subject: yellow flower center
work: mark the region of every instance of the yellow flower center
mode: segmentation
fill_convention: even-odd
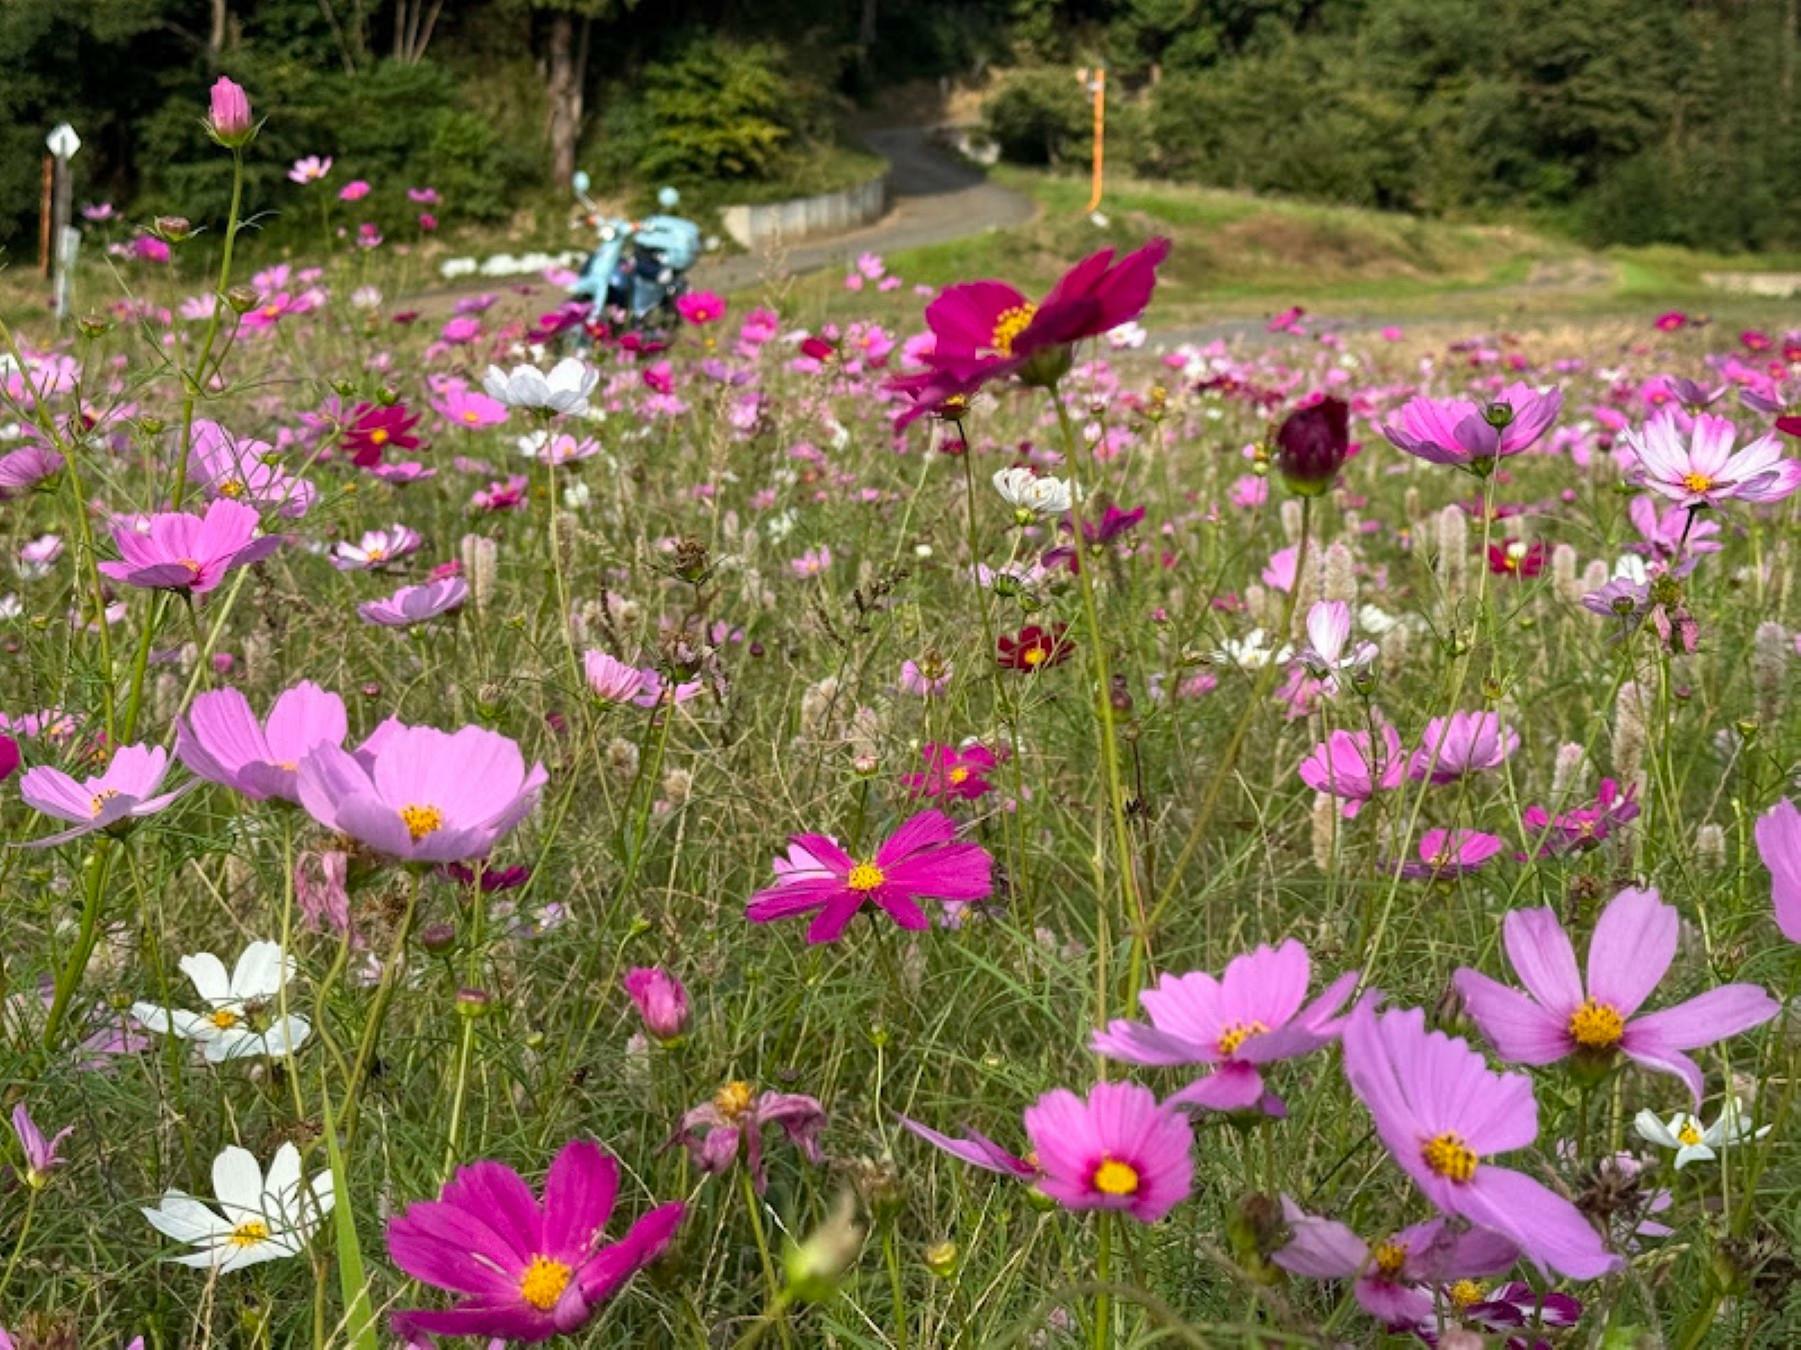
[[[1582,1048],[1596,1050],[1611,1049],[1622,1040],[1626,1020],[1613,1006],[1588,998],[1569,1017],[1569,1030],[1572,1037]]]
[[[1459,1135],[1452,1131],[1437,1135],[1425,1142],[1422,1148],[1423,1160],[1431,1170],[1452,1181],[1462,1183],[1470,1181],[1475,1173],[1478,1161],[1476,1154]]]
[[[991,339],[991,345],[994,351],[1004,357],[1011,357],[1014,341],[1030,324],[1036,312],[1036,306],[1028,302],[1006,309],[997,317]]]
[[[1708,476],[1695,471],[1690,471],[1684,475],[1682,481],[1684,486],[1692,493],[1701,494],[1707,492],[1713,484],[1713,480]]]
[[[1452,1302],[1460,1309],[1467,1309],[1483,1301],[1486,1294],[1481,1284],[1469,1279],[1460,1279],[1452,1284],[1447,1291]]]
[[[1136,1194],[1140,1187],[1140,1177],[1138,1171],[1128,1163],[1106,1156],[1095,1170],[1090,1182],[1094,1188],[1104,1194],[1116,1196],[1128,1196]]]
[[[245,485],[239,479],[229,478],[220,482],[217,489],[221,496],[233,499],[241,497],[245,490]]]
[[[243,1020],[238,1012],[230,1009],[221,1008],[215,1010],[208,1015],[208,1020],[217,1028],[221,1030],[231,1029],[239,1024]]]
[[[1407,1254],[1406,1247],[1392,1240],[1379,1243],[1373,1251],[1373,1263],[1376,1271],[1384,1279],[1392,1280],[1401,1273]]]
[[[248,1220],[233,1229],[227,1240],[231,1246],[242,1248],[254,1246],[269,1239],[270,1233],[268,1225],[261,1220]]]
[[[464,421],[473,424],[479,422],[480,418],[479,411],[472,409],[465,411],[462,415]]]
[[[198,560],[192,559],[179,559],[179,563],[192,573],[197,574],[202,570],[202,565]]]
[[[1022,654],[1022,659],[1027,666],[1035,668],[1044,662],[1049,655],[1048,649],[1035,644],[1026,649]]]
[[[851,869],[845,884],[853,891],[866,893],[881,887],[885,881],[885,876],[882,870],[872,862],[859,862]]]
[[[1269,1027],[1257,1019],[1247,1023],[1235,1023],[1228,1026],[1218,1039],[1217,1050],[1221,1055],[1230,1057],[1245,1040],[1254,1035],[1268,1033]]]
[[[755,1097],[755,1089],[751,1083],[741,1080],[733,1080],[723,1085],[716,1094],[713,1103],[717,1112],[729,1122],[735,1122],[749,1112]]]
[[[549,1311],[555,1307],[571,1279],[572,1271],[569,1266],[541,1255],[535,1255],[522,1276],[520,1286],[521,1297],[529,1304],[540,1311]]]
[[[279,304],[271,303],[263,307],[263,314],[266,318],[273,319],[278,318],[282,312]]]
[[[117,788],[104,788],[92,796],[90,804],[91,815],[96,818],[101,814],[107,802],[121,794]]]
[[[1691,1147],[1703,1143],[1704,1139],[1703,1133],[1694,1120],[1690,1119],[1684,1122],[1675,1134],[1680,1145]]]
[[[951,769],[947,776],[949,783],[954,786],[960,785],[968,780],[971,771],[967,768],[962,766],[958,766]]]
[[[402,808],[399,813],[413,841],[418,842],[442,827],[444,820],[443,811],[431,805],[410,804]]]
[[[386,443],[389,439],[389,434],[385,428],[380,427],[376,427],[369,432],[369,438],[372,443],[376,445],[381,445]]]

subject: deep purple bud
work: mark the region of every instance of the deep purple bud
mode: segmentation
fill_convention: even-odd
[[[1332,486],[1348,455],[1348,406],[1343,400],[1328,396],[1317,403],[1291,413],[1276,432],[1275,465],[1292,491],[1306,496],[1321,495]]]

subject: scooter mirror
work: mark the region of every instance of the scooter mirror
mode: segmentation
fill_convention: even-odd
[[[577,170],[572,178],[572,188],[576,194],[586,194],[590,189],[592,180],[586,171]]]

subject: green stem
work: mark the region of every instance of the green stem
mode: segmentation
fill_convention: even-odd
[[[55,981],[51,1005],[47,1014],[39,1053],[48,1055],[55,1046],[75,990],[79,987],[99,936],[98,920],[110,870],[112,839],[102,838],[83,864],[87,877],[82,911],[75,943]]]
[[[37,1186],[28,1187],[27,1202],[17,1238],[3,1275],[0,1275],[0,1298],[3,1298],[25,1249],[27,1239],[31,1229],[39,1191]]]
[[[374,1057],[374,1051],[391,1003],[399,971],[404,963],[407,944],[416,915],[421,886],[419,873],[415,871],[412,877],[407,904],[379,980],[375,1000],[363,1030],[338,1119],[337,1128],[344,1138],[346,1150],[354,1140],[361,1090]]]
[[[737,1168],[741,1191],[753,1231],[753,1235],[769,1294],[771,1312],[784,1346],[791,1346],[792,1342],[785,1318],[785,1297],[778,1283],[761,1216],[760,1205],[747,1165]]]
[[[1112,1343],[1111,1273],[1112,1212],[1103,1209],[1097,1216],[1097,1287],[1095,1293],[1095,1319],[1092,1338],[1093,1350],[1108,1350]]]
[[[207,376],[206,372],[226,308],[225,293],[228,288],[235,242],[238,231],[244,176],[242,150],[233,148],[233,185],[213,308],[204,337],[200,355],[193,372],[187,377],[182,410],[182,425],[176,468],[176,476],[169,509],[179,512],[186,487],[196,403]]]

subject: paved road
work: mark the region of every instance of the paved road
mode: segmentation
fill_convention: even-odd
[[[1037,209],[1031,198],[990,181],[980,171],[934,145],[926,128],[895,128],[864,133],[867,145],[890,161],[889,187],[890,209],[879,221],[851,233],[799,240],[766,252],[706,259],[694,270],[694,284],[724,291],[736,290],[784,273],[795,275],[849,264],[864,251],[883,253],[943,242],[1029,221]]]

